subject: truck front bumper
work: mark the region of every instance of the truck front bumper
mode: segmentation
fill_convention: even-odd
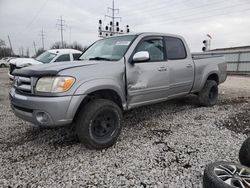
[[[11,106],[16,116],[22,119],[40,126],[53,127],[57,126],[61,126],[71,124],[78,108],[85,95],[72,96],[52,97],[30,96],[26,95],[22,95],[16,92],[15,88],[12,88],[9,94]]]

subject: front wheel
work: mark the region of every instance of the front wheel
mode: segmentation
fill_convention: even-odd
[[[203,106],[209,107],[213,106],[217,103],[218,97],[218,86],[216,81],[212,80],[207,80],[203,88],[199,93],[198,95],[200,104]]]
[[[3,68],[6,66],[3,64],[1,64],[0,67]]]
[[[113,102],[109,100],[101,99],[97,99],[92,101],[91,101],[84,106],[78,115],[76,122],[76,128],[79,139],[87,148],[94,149],[102,149],[110,147],[115,144],[120,134],[122,125],[121,127],[122,114],[121,110],[118,105]]]

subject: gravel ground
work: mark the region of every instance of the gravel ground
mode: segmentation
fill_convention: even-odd
[[[174,100],[163,103],[140,108],[125,113],[123,131],[116,145],[108,149],[100,151],[88,150],[79,143],[73,129],[69,127],[45,130],[36,127],[15,117],[9,108],[8,95],[9,82],[7,78],[6,69],[0,69],[0,150],[1,154],[0,161],[0,187],[123,187],[160,187],[179,188],[202,187],[202,176],[205,165],[211,162],[221,160],[234,161],[238,162],[238,151],[243,141],[250,132],[249,126],[250,100],[250,77],[229,76],[225,83],[220,86],[219,104],[211,108],[199,107],[196,96],[189,96],[182,99]]]

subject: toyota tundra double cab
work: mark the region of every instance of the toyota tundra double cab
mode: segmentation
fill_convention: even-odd
[[[76,126],[76,132],[80,140],[86,147],[94,149],[101,149],[109,147],[116,143],[122,127],[122,120],[123,112],[141,106],[160,102],[190,94],[196,94],[199,101],[202,106],[210,107],[216,104],[218,96],[218,85],[226,80],[226,64],[223,56],[213,56],[209,57],[201,54],[192,55],[183,37],[177,35],[157,33],[142,33],[138,34],[131,34],[111,37],[99,40],[92,45],[80,56],[78,61],[74,62],[64,62],[32,66],[21,69],[17,69],[12,73],[15,76],[13,86],[10,91],[10,95],[11,106],[16,116],[22,119],[33,123],[42,127],[50,127],[68,125],[72,125]]]

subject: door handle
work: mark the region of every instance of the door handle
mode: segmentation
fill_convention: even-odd
[[[191,64],[187,64],[186,66],[187,68],[191,68],[193,66]]]
[[[158,71],[166,71],[168,69],[165,67],[160,67],[159,66]]]

